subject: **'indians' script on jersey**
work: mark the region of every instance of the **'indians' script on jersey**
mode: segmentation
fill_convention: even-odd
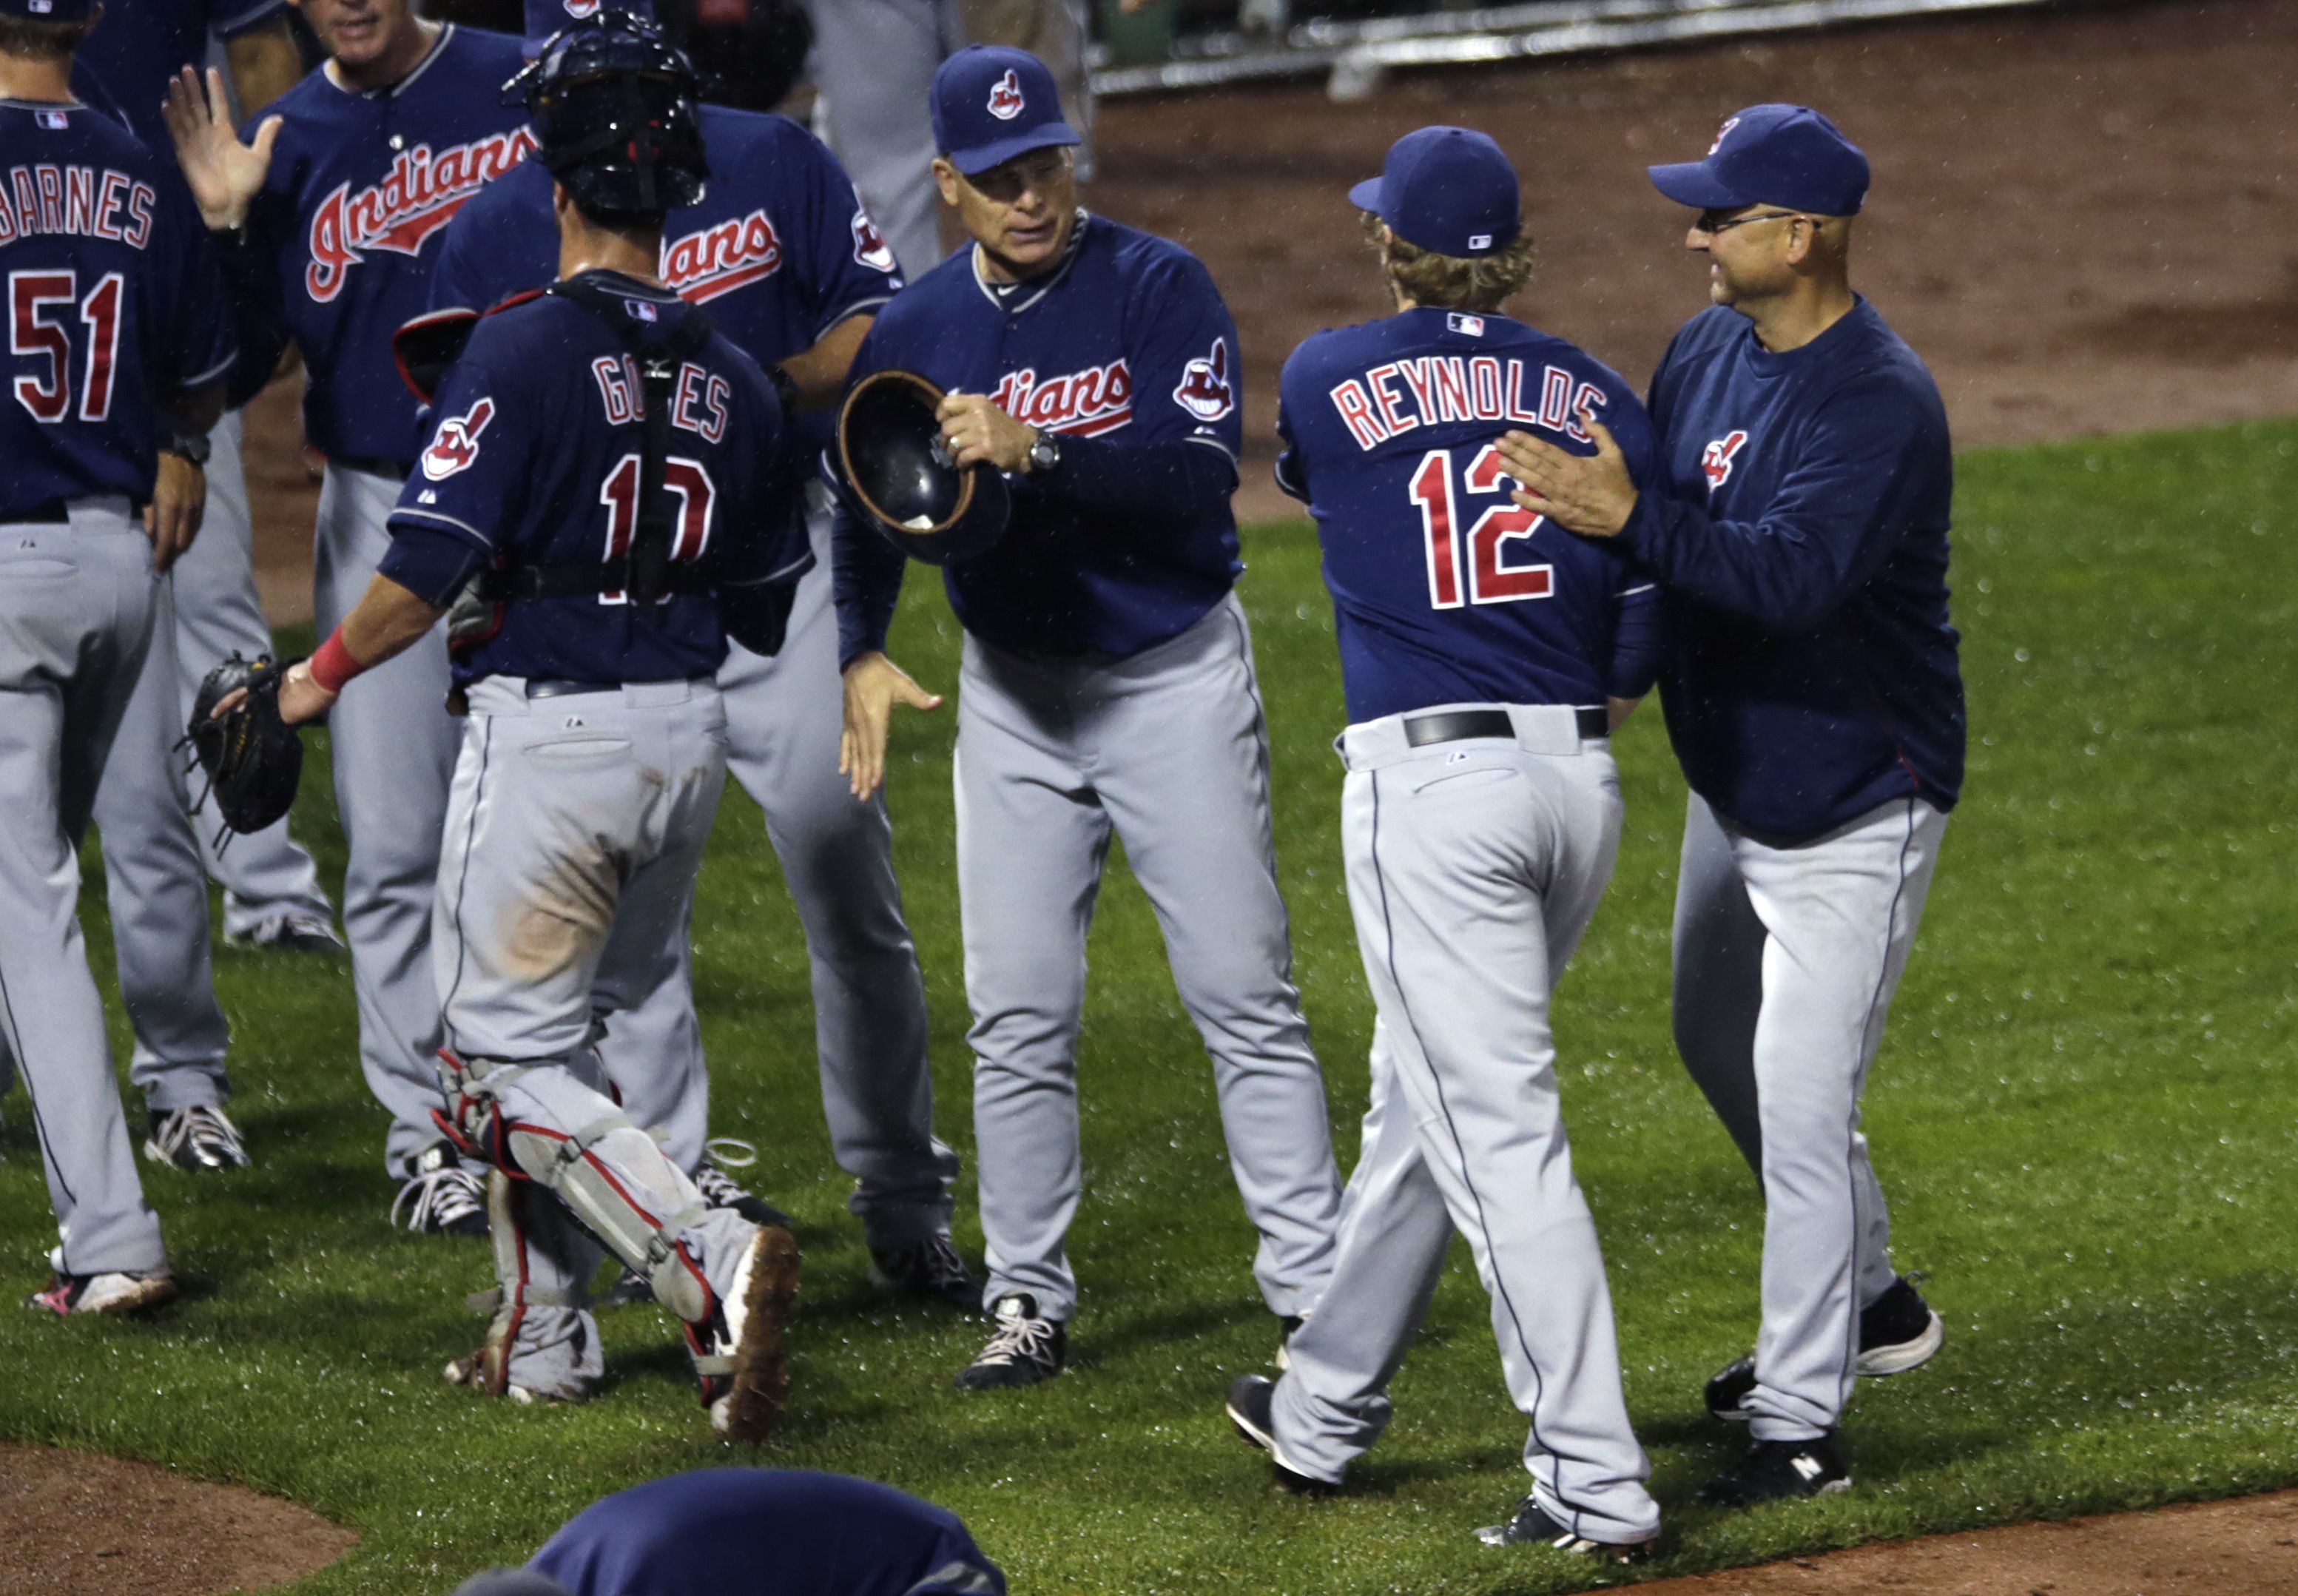
[[[321,201],[310,218],[305,286],[311,299],[323,303],[332,301],[343,288],[348,270],[377,249],[413,258],[479,188],[521,161],[537,144],[530,130],[521,128],[434,152],[426,144],[399,153],[381,181],[353,191],[349,182],[339,185]]]

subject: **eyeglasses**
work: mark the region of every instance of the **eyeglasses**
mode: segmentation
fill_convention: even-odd
[[[1695,221],[1695,230],[1712,236],[1717,236],[1732,228],[1754,223],[1779,219],[1807,219],[1801,212],[1768,212],[1736,218],[1719,219],[1713,211],[1702,211]]]

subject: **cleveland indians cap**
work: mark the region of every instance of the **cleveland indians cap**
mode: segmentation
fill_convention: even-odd
[[[0,15],[16,16],[36,21],[83,22],[87,21],[93,9],[92,0],[0,0]]]
[[[1807,107],[1770,103],[1748,108],[1725,120],[1704,161],[1650,166],[1649,178],[1663,195],[1699,210],[1736,209],[1754,204],[1775,204],[1831,216],[1856,215],[1864,203],[1871,178],[1868,159],[1824,115]]]
[[[652,21],[655,17],[653,0],[525,0],[525,53],[530,59],[538,54],[545,43],[560,30],[609,9]],[[12,0],[0,0],[0,4],[9,4]]]
[[[1457,127],[1432,125],[1404,136],[1389,149],[1382,176],[1355,185],[1348,194],[1352,203],[1378,216],[1397,236],[1423,249],[1453,258],[1487,257],[1516,241],[1521,232],[1522,211],[1517,172],[1495,141],[1484,134]]]
[[[937,146],[963,175],[973,177],[1039,147],[1079,145],[1081,137],[1063,119],[1056,87],[1048,69],[1035,55],[1018,48],[973,45],[944,61],[931,85],[931,126]]]

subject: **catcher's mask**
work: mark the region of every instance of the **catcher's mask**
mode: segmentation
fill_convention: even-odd
[[[604,8],[550,37],[530,64],[503,87],[506,102],[525,103],[541,145],[535,157],[589,213],[605,221],[649,219],[701,200],[707,173],[696,104],[700,81],[692,65],[651,21],[625,12]]]
[[[956,467],[942,445],[938,409],[945,393],[930,380],[905,369],[887,368],[866,376],[849,391],[839,411],[836,443],[839,470],[864,512],[884,534],[913,558],[943,566],[980,555],[998,542],[1011,519],[1011,499],[1003,475],[978,465]]]

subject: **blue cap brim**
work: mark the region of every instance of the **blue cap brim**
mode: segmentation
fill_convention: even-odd
[[[1362,210],[1379,215],[1380,192],[1385,179],[1374,177],[1352,186],[1348,193],[1349,201]]]
[[[1649,166],[1648,170],[1651,182],[1663,195],[1682,204],[1699,210],[1741,207],[1760,203],[1762,196],[1738,193],[1722,181],[1704,161]]]
[[[971,178],[1031,151],[1046,147],[1076,145],[1083,140],[1065,121],[1042,125],[1004,139],[963,151],[947,152],[949,159],[958,170]]]

